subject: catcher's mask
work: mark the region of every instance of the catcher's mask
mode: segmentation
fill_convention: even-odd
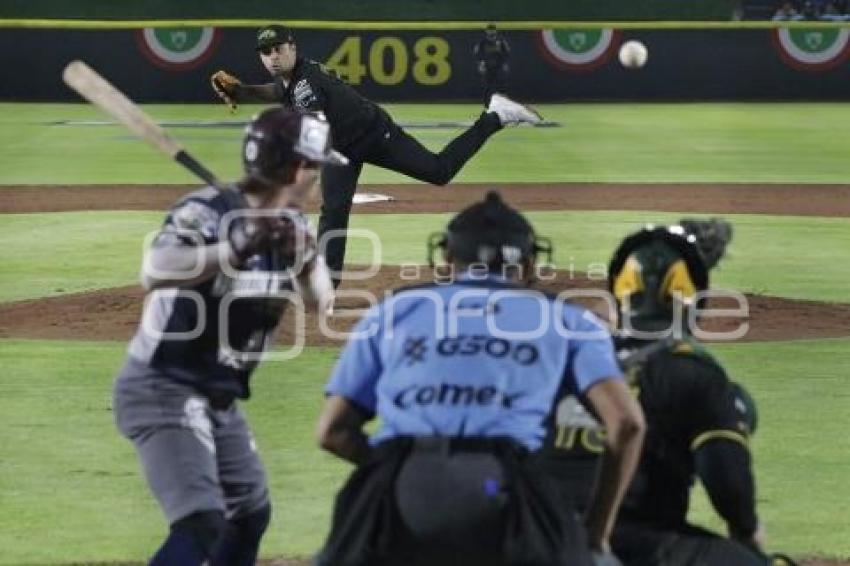
[[[437,248],[442,248],[456,263],[464,265],[485,265],[490,269],[501,269],[507,266],[521,266],[527,262],[534,262],[541,253],[546,255],[546,261],[551,263],[552,255],[552,247],[550,239],[536,236],[533,228],[523,215],[503,202],[498,192],[490,190],[482,202],[475,203],[457,214],[449,223],[445,232],[431,234],[428,240],[428,260],[431,267],[435,266],[434,254]]]
[[[709,289],[709,269],[699,249],[697,235],[688,232],[680,225],[657,227],[649,224],[644,229],[625,238],[613,255],[608,270],[608,288],[616,300],[619,312],[618,325],[623,326],[624,318],[628,318],[630,327],[645,331],[659,331],[669,328],[674,316],[674,310],[680,303],[687,307],[702,306],[703,299],[697,302],[697,293]]]
[[[272,184],[288,183],[292,181],[294,166],[302,162],[317,164],[346,165],[349,160],[333,149],[329,123],[322,118],[311,114],[287,110],[279,107],[268,109],[257,115],[245,129],[242,152],[244,170],[247,175]]]

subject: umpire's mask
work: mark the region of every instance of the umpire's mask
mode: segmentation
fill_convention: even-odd
[[[431,235],[428,242],[429,265],[434,266],[434,253],[437,248],[441,248],[458,264],[468,266],[478,265],[485,266],[491,271],[514,267],[522,267],[533,264],[540,253],[547,255],[547,261],[551,262],[552,247],[549,239],[536,236],[534,229],[524,216],[504,202],[498,192],[490,190],[482,202],[475,203],[458,213],[449,223],[445,232]]]

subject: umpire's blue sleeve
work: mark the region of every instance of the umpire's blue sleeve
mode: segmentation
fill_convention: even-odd
[[[353,335],[344,348],[325,389],[326,396],[335,395],[344,397],[372,415],[377,411],[377,383],[383,369],[379,345],[381,333],[382,310],[378,305],[365,314],[353,330]]]
[[[578,393],[583,394],[595,384],[606,379],[623,379],[622,372],[617,361],[613,342],[609,332],[603,323],[589,311],[581,310],[580,311],[566,314],[566,328],[572,331],[573,337],[569,339],[570,368],[573,375]]]

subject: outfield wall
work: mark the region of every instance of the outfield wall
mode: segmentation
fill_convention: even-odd
[[[512,48],[508,93],[524,99],[541,101],[637,99],[642,100],[749,100],[844,99],[850,96],[850,29],[753,30],[520,30],[504,32]],[[151,28],[143,30],[0,29],[0,50],[5,57],[4,71],[15,79],[0,82],[0,100],[75,101],[75,97],[60,81],[61,68],[76,57],[87,61],[135,99],[146,102],[213,102],[207,76],[221,67],[249,82],[263,82],[267,78],[253,49],[253,28]],[[327,63],[369,97],[383,101],[475,100],[482,91],[471,50],[482,34],[474,30],[367,31],[302,29],[296,33],[302,53]],[[635,38],[645,42],[650,52],[649,64],[641,71],[627,71],[618,64],[615,52],[622,41]]]

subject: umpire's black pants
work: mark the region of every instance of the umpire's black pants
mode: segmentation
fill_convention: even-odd
[[[508,439],[405,438],[381,443],[374,458],[357,469],[337,497],[330,536],[316,563],[320,566],[589,566],[590,558],[584,531],[574,515],[558,503],[550,480],[521,449]]]
[[[323,242],[326,260],[331,271],[335,286],[339,284],[344,263],[349,216],[359,176],[364,162],[395,171],[424,182],[439,185],[446,185],[464,165],[501,126],[498,117],[491,113],[483,113],[475,123],[438,153],[432,152],[398,126],[386,112],[380,111],[373,130],[357,141],[348,156],[352,162],[346,166],[325,168],[322,175],[322,203],[318,231],[321,243],[323,235],[328,234],[327,240]]]

